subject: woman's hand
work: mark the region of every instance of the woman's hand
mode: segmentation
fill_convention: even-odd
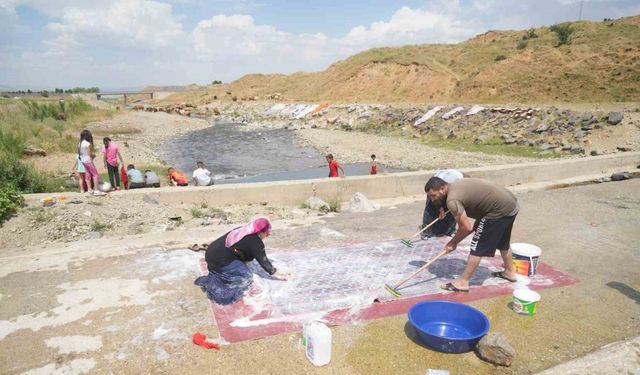
[[[282,281],[286,281],[292,278],[292,274],[290,273],[280,271],[276,271],[272,276],[277,279]]]

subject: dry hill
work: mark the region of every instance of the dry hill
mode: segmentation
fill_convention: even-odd
[[[569,45],[558,45],[558,37],[547,27],[535,28],[532,35],[529,31],[490,31],[458,44],[431,44],[371,49],[335,63],[322,72],[281,75],[250,74],[228,84],[207,87],[208,95],[196,94],[204,101],[213,99],[214,95],[221,98],[265,97],[279,92],[286,100],[335,101],[414,102],[426,101],[449,102],[581,102],[640,101],[640,15],[611,21],[595,22],[582,21],[569,24],[574,30]]]

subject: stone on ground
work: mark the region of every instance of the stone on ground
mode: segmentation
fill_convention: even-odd
[[[305,205],[311,209],[320,211],[327,212],[331,209],[328,203],[317,197],[310,197],[305,201]]]
[[[608,114],[607,122],[611,125],[616,125],[620,123],[622,121],[623,117],[623,113],[621,112],[612,112]]]
[[[491,363],[502,366],[510,366],[512,363],[516,355],[516,351],[510,344],[507,339],[503,334],[496,332],[492,332],[483,337],[480,341],[477,348],[480,358]]]
[[[379,209],[379,205],[373,204],[367,199],[365,195],[359,192],[356,192],[350,201],[349,212],[371,212],[375,210]]]

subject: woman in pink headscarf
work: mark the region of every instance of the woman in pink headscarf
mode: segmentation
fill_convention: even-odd
[[[209,273],[196,279],[194,283],[202,288],[210,300],[222,305],[234,303],[240,299],[253,281],[253,275],[245,263],[256,260],[267,273],[277,279],[285,281],[290,275],[275,269],[266,255],[263,241],[269,234],[272,226],[267,218],[257,218],[246,225],[235,229],[218,238],[207,247],[205,257]]]

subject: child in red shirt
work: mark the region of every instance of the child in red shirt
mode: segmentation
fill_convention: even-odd
[[[341,172],[342,177],[346,176],[344,170],[334,158],[332,154],[327,154],[326,159],[329,165],[329,176],[327,177],[339,177],[338,170],[338,168]]]
[[[377,173],[377,165],[376,158],[375,154],[372,154],[371,157],[372,160],[371,165],[370,174],[372,175],[376,175]]]

